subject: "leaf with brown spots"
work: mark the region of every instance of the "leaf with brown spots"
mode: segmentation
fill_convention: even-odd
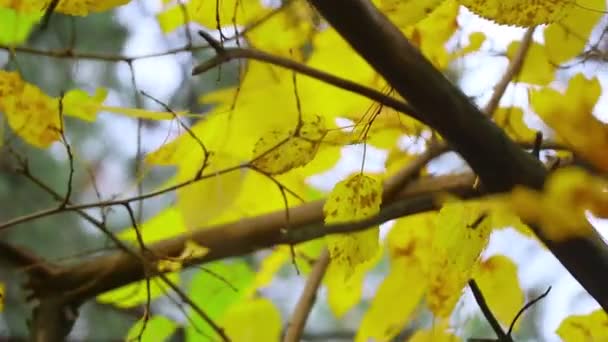
[[[344,287],[344,291],[351,292],[345,288],[355,288],[360,277],[352,276],[369,267],[379,254],[379,233],[378,226],[370,229],[356,233],[331,235],[326,237],[327,244],[331,259],[329,271],[326,279],[330,287]],[[341,223],[361,220],[379,213],[382,195],[382,186],[378,180],[363,174],[356,174],[337,184],[329,195],[324,207],[325,223]],[[337,316],[344,313],[349,306],[329,298],[332,309]],[[329,288],[330,294],[344,292]]]

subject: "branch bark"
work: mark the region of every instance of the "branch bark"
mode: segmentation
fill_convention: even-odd
[[[308,0],[320,13],[364,59],[380,73],[396,91],[420,112],[425,122],[438,131],[467,162],[479,176],[485,188],[492,192],[508,191],[518,184],[537,189],[542,189],[547,176],[547,171],[540,162],[517,146],[503,131],[490,120],[456,87],[449,82],[403,35],[397,27],[368,0]],[[603,308],[608,312],[608,287],[602,277],[608,270],[608,250],[599,235],[595,234],[586,238],[578,238],[559,243],[548,240],[539,228],[533,228],[535,232],[557,258]]]
[[[161,257],[177,257],[182,251],[186,242],[192,240],[210,249],[209,253],[202,258],[188,260],[184,267],[230,257],[239,256],[276,245],[301,243],[333,233],[339,233],[359,231],[401,216],[437,209],[435,197],[438,193],[451,193],[465,198],[475,196],[479,194],[473,187],[475,177],[471,174],[423,178],[412,183],[384,204],[379,214],[367,220],[354,223],[324,225],[322,209],[324,201],[317,201],[290,209],[289,225],[287,225],[285,214],[283,210],[212,227],[204,227],[182,236],[147,245],[150,255]],[[70,301],[82,301],[109,290],[144,279],[145,274],[141,261],[125,251],[117,251],[61,270],[45,281],[44,285],[34,290],[41,296],[57,293],[69,293]],[[289,230],[285,232],[285,226],[289,226]]]

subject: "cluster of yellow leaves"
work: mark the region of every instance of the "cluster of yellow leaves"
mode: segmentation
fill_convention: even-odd
[[[592,233],[594,229],[589,225],[586,215],[587,210],[599,217],[608,218],[608,185],[605,180],[593,176],[581,169],[573,167],[556,170],[548,179],[542,192],[520,187],[515,188],[511,193],[510,202],[513,209],[524,221],[538,223],[548,239],[560,241],[576,237],[583,237]]]
[[[582,74],[578,74],[570,79],[567,91],[563,94],[553,89],[547,88],[530,91],[530,103],[535,112],[557,133],[557,140],[565,143],[601,170],[608,170],[608,156],[604,152],[608,147],[608,125],[598,120],[593,114],[593,109],[601,93],[601,87],[597,78],[587,79]]]
[[[27,142],[41,149],[47,147],[52,143],[60,139],[61,118],[59,113],[60,99],[49,96],[35,86],[24,81],[17,72],[9,72],[0,70],[0,111],[4,113],[12,130]],[[73,90],[65,94],[61,102],[62,114],[74,116],[86,120],[94,120],[96,114],[106,96],[106,91],[100,90],[92,98],[82,90]]]
[[[490,1],[470,0],[459,0],[462,4],[478,15],[502,24],[530,27],[542,24],[549,24],[543,29],[544,45],[534,41],[529,49],[521,71],[516,80],[527,83],[541,85],[546,85],[554,79],[556,67],[580,54],[583,50],[591,32],[598,23],[606,8],[606,3],[602,0],[537,0],[533,1],[525,0],[511,0],[507,1],[495,0]],[[512,59],[519,46],[520,42],[512,42],[507,49],[507,56]]]
[[[492,227],[498,228],[511,221],[502,213],[485,213],[497,205],[472,202],[447,202],[437,215],[433,213],[420,214],[399,219],[388,235],[387,242],[391,265],[390,271],[378,289],[369,309],[364,315],[356,341],[366,341],[372,338],[376,340],[389,340],[395,336],[410,319],[423,299],[431,310],[442,322],[448,324],[446,319],[452,312],[454,307],[469,279],[474,278],[480,287],[490,307],[501,323],[508,326],[523,304],[524,295],[518,281],[516,265],[505,256],[495,255],[486,260],[480,261],[480,254],[487,243]],[[421,340],[430,334],[438,338],[447,330],[447,326],[429,332],[420,332]],[[445,338],[449,340],[452,336],[448,334]]]

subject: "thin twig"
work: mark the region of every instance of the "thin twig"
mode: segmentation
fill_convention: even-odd
[[[302,335],[307,319],[316,299],[316,294],[319,287],[328,267],[330,261],[329,252],[325,249],[316,261],[312,270],[308,278],[304,289],[299,299],[290,321],[288,325],[286,333],[282,342],[297,342],[301,340]]]
[[[469,286],[472,292],[477,303],[486,319],[496,334],[499,342],[513,342],[511,336],[506,334],[502,328],[500,324],[490,309],[482,293],[475,280],[471,279],[469,282]]]
[[[282,57],[269,54],[262,51],[250,48],[222,48],[222,53],[217,55],[197,66],[193,69],[192,74],[196,76],[231,60],[240,59],[249,59],[261,61],[297,72],[319,80],[337,87],[363,96],[383,104],[398,111],[405,113],[423,122],[423,115],[419,113],[416,109],[402,101],[371,88],[366,87],[354,82],[344,79],[295,61]]]
[[[491,98],[484,108],[484,112],[491,117],[498,107],[499,103],[503,96],[508,86],[516,75],[520,72],[525,60],[525,58],[528,52],[532,41],[532,37],[536,27],[531,27],[526,30],[519,47],[512,59],[511,59],[507,69],[498,83],[494,87],[494,91]]]
[[[514,318],[511,323],[508,330],[507,334],[510,336],[516,323],[522,314],[532,306],[536,304],[539,301],[544,298],[548,295],[552,288],[553,287],[549,286],[546,291],[539,296],[527,303],[519,310]]]
[[[69,171],[67,183],[67,187],[66,194],[59,208],[65,208],[68,204],[70,200],[72,192],[73,185],[74,167],[74,158],[71,147],[69,143],[65,134],[64,119],[64,110],[63,106],[64,94],[60,95],[58,103],[59,113],[59,120],[60,126],[59,130],[62,141],[67,153],[69,165]]]

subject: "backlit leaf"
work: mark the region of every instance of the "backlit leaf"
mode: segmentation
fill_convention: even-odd
[[[449,316],[469,279],[482,251],[486,247],[491,230],[491,226],[486,218],[488,214],[478,209],[477,203],[453,202],[448,202],[440,210],[433,240],[429,268],[430,287],[427,296],[427,301],[431,310],[435,315],[444,318]]]
[[[174,333],[177,328],[177,323],[163,316],[156,315],[151,317],[150,317],[146,323],[145,328],[141,337],[141,341],[166,341]],[[129,329],[126,340],[131,341],[138,337],[141,331],[143,324],[143,319],[141,319]]]
[[[509,326],[513,319],[524,304],[524,294],[518,280],[517,271],[517,266],[508,257],[501,255],[495,255],[480,263],[475,272],[474,277],[488,305],[495,316],[504,326]],[[519,324],[520,320],[516,324],[516,329]]]
[[[295,130],[273,130],[262,136],[255,145],[252,165],[266,173],[272,175],[276,175],[284,173],[292,169],[305,165],[314,159],[322,139],[326,131],[321,117],[315,116],[312,120],[304,121]]]
[[[597,167],[603,170],[608,170],[608,156],[604,151],[608,149],[608,125],[598,120],[593,114],[593,110],[601,93],[601,87],[598,78],[587,79],[584,75],[579,73],[570,79],[565,95],[550,88],[530,91],[530,103],[535,112],[558,134],[558,138],[561,139]]]
[[[531,42],[527,52],[520,71],[515,77],[515,81],[538,85],[545,85],[549,83],[554,79],[555,67],[549,60],[543,46],[536,42]],[[520,47],[521,41],[512,41],[507,48],[507,57],[512,61]]]
[[[435,329],[429,330],[419,330],[411,336],[408,342],[459,342],[463,340],[457,336],[436,327]]]
[[[563,320],[556,332],[561,337],[564,342],[593,341],[604,341],[608,340],[608,316],[603,309],[598,309],[586,315],[573,315],[568,317]]]
[[[537,191],[522,187],[517,187],[512,191],[510,200],[513,210],[525,221],[537,223],[547,238],[557,241],[562,241],[569,238],[584,237],[592,234],[593,230],[586,217],[586,211],[590,211],[595,215],[603,218],[608,217],[608,193],[604,191],[608,185],[604,180],[592,176],[583,170],[575,167],[561,168],[552,173],[548,179],[542,192]]]
[[[493,21],[500,24],[514,25],[527,27],[554,22],[562,18],[566,12],[575,7],[573,1],[565,0],[536,0],[532,1],[528,0],[459,0],[461,4],[466,7],[474,13],[482,17]]]
[[[587,42],[587,38],[600,19],[603,15],[606,8],[606,2],[603,0],[578,0],[570,2],[577,4],[565,11],[565,16],[557,22],[547,26],[543,31],[544,35],[545,47],[549,60],[553,63],[557,65],[561,64],[579,55],[583,50]]]
[[[356,174],[340,182],[336,185],[328,197],[323,209],[326,223],[340,223],[361,220],[372,216],[378,213],[380,209],[382,190],[382,184],[374,178],[361,174]],[[378,227],[364,231],[348,234],[335,234],[326,237],[331,259],[331,263],[343,269],[342,273],[345,279],[349,277],[353,270],[360,264],[370,260],[378,253]]]
[[[524,121],[524,114],[522,109],[517,107],[501,107],[495,111],[494,115],[492,116],[497,125],[504,129],[507,134],[516,141],[533,142],[537,133],[529,127],[527,125]]]
[[[263,298],[252,298],[239,303],[230,307],[221,320],[221,325],[225,330],[226,333],[232,341],[279,341],[281,336],[282,327],[281,314],[274,304],[270,300]]]
[[[98,88],[93,96],[89,96],[87,92],[77,89],[69,91],[64,96],[62,101],[64,114],[74,116],[87,121],[94,121],[97,113],[101,108],[101,106],[107,95],[107,90],[102,88]]]
[[[111,304],[120,308],[129,308],[146,303],[148,295],[145,281],[139,281],[104,293],[96,297],[96,300],[101,303]],[[150,279],[150,298],[153,300],[162,296],[166,295],[168,290],[166,285],[157,279]],[[174,284],[180,284],[179,275],[175,273],[168,273],[167,276]]]
[[[374,0],[374,2],[382,12],[386,14],[398,27],[403,28],[414,24],[426,17],[437,7],[444,1],[442,0],[430,0],[426,1],[412,0]]]
[[[363,318],[356,337],[355,341],[367,341],[371,338],[380,341],[386,341],[390,340],[399,334],[410,319],[423,297],[428,285],[428,278],[423,267],[424,258],[430,256],[431,240],[434,227],[433,217],[427,213],[399,219],[388,235],[388,244],[391,262],[391,269],[379,287],[368,309]]]

